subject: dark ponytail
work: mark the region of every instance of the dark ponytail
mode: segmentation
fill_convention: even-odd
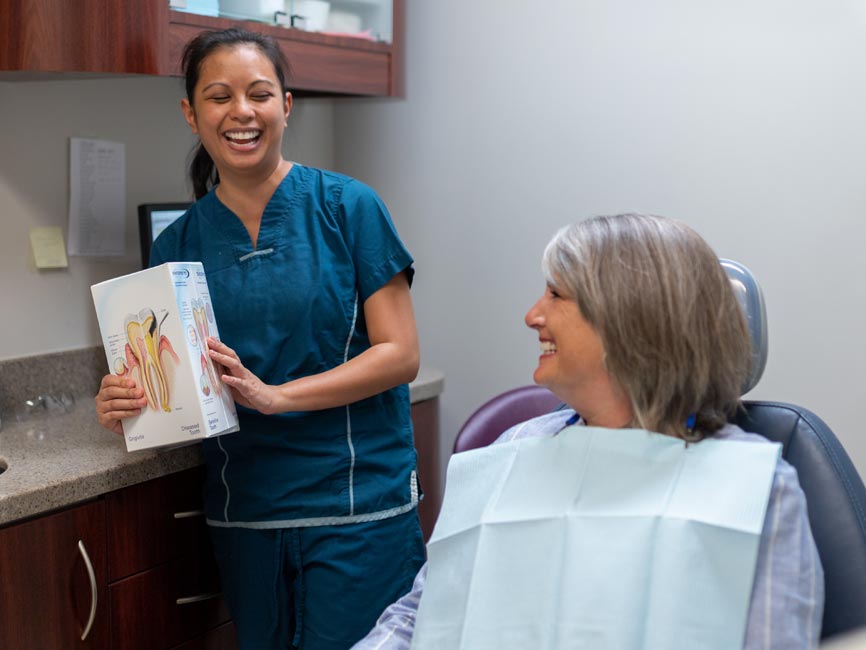
[[[188,168],[188,173],[189,179],[192,185],[195,198],[197,200],[209,193],[209,189],[219,183],[219,176],[211,157],[200,141],[194,149]]]
[[[272,63],[281,88],[284,93],[288,90],[286,82],[289,66],[285,57],[274,40],[262,34],[237,28],[231,28],[223,30],[202,32],[188,42],[183,51],[181,66],[185,79],[185,87],[187,99],[192,107],[195,88],[198,82],[202,63],[216,48],[241,45],[252,45],[258,48]],[[208,193],[211,187],[219,183],[219,174],[210,155],[199,141],[193,153],[188,168],[189,178],[196,200]]]

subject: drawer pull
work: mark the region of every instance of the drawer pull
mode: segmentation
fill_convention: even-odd
[[[98,600],[96,578],[92,564],[84,544],[82,540],[79,540],[78,545],[79,552],[82,557],[89,576],[91,591],[91,607],[89,617],[81,638],[82,642],[86,639],[90,632],[95,619],[97,608],[97,598]]]
[[[204,510],[194,510],[192,511],[177,512],[173,515],[175,519],[192,518],[190,517],[204,516]]]
[[[185,605],[213,599],[221,596],[221,592],[210,592],[194,596],[178,598],[176,601],[176,605]]]

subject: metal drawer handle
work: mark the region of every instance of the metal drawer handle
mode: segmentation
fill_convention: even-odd
[[[81,638],[82,642],[86,639],[90,632],[96,616],[98,595],[97,592],[97,586],[95,574],[91,561],[87,552],[83,541],[79,539],[78,546],[79,552],[83,559],[89,576],[91,591],[91,607],[89,617]]]
[[[210,592],[194,596],[178,598],[176,601],[176,605],[185,605],[208,600],[216,598],[221,596],[221,592]]]
[[[175,519],[191,518],[192,517],[202,516],[205,514],[203,510],[193,510],[191,511],[177,512],[173,515]]]

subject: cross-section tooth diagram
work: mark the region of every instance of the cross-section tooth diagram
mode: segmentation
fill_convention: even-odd
[[[143,386],[150,409],[171,412],[171,395],[174,376],[174,370],[179,363],[179,359],[167,337],[160,334],[160,329],[168,314],[166,310],[161,311],[159,319],[152,308],[143,308],[137,314],[130,314],[125,317],[124,326],[127,342],[124,348],[126,359],[125,366],[120,359],[115,362],[115,371],[119,376],[129,372],[138,385]]]
[[[123,432],[127,450],[133,451],[212,437],[239,430],[232,390],[221,382],[224,370],[219,363],[211,362],[207,341],[220,338],[202,262],[170,262],[94,284],[91,289],[106,359],[114,375],[132,380],[144,397],[139,416],[123,420]]]

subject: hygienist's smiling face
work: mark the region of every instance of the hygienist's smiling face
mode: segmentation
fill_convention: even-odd
[[[538,364],[533,376],[535,383],[548,388],[561,399],[580,412],[580,406],[587,401],[600,386],[608,386],[610,379],[604,364],[604,350],[601,338],[581,313],[575,298],[548,284],[544,293],[526,314],[525,321],[527,326],[537,331],[541,349]]]
[[[291,95],[281,88],[274,66],[267,56],[254,45],[242,44],[237,46],[216,48],[201,64],[192,104],[186,99],[182,100],[182,107],[187,121],[213,159],[221,178],[234,174],[270,174],[282,160],[281,149],[282,138],[291,107]]]

